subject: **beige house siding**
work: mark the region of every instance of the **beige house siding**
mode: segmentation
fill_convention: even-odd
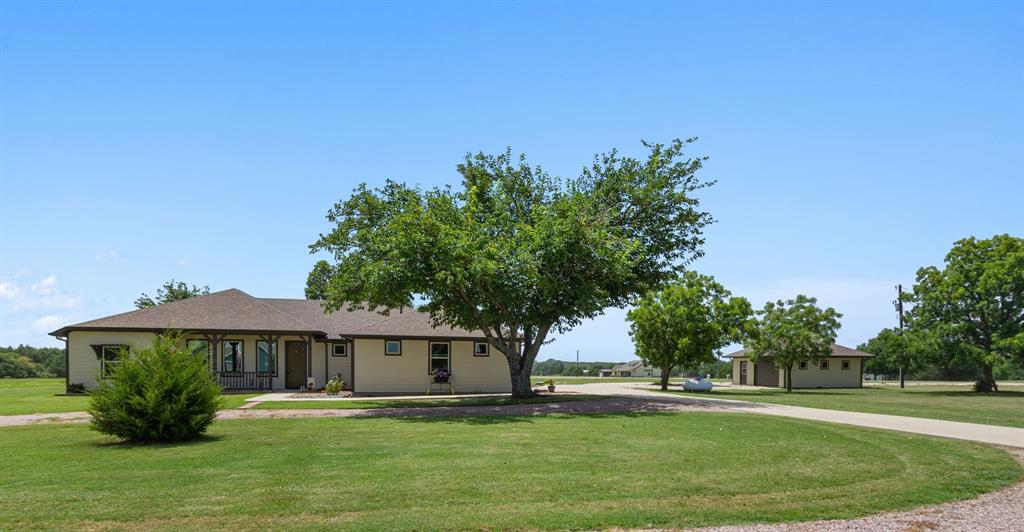
[[[385,339],[355,339],[355,354],[354,391],[358,394],[423,394],[430,385],[428,340],[402,340],[401,356],[385,356]],[[488,357],[473,357],[473,341],[450,341],[452,384],[457,393],[487,393],[510,392],[511,386],[506,358],[492,347]]]
[[[352,352],[352,342],[346,342],[348,350],[347,356],[333,356],[334,343],[324,343],[322,349],[325,351],[320,356],[326,356],[327,364],[327,380],[331,379],[340,374],[346,389],[351,389],[352,383],[352,363],[354,359]]]
[[[101,365],[91,345],[116,344],[126,344],[134,348],[146,347],[151,345],[155,334],[146,332],[90,331],[70,331],[68,335],[68,383],[73,384],[83,384],[88,388],[96,387]]]
[[[69,379],[70,384],[82,383],[88,388],[98,386],[97,379],[100,368],[100,362],[91,346],[102,344],[127,344],[133,349],[148,347],[152,342],[156,334],[148,332],[110,331],[71,331],[68,336]],[[242,340],[242,371],[255,371],[257,367],[257,335],[225,334],[224,340]],[[311,375],[316,379],[317,387],[325,384],[328,375],[334,375],[327,371],[325,357],[327,346],[315,341],[312,345]],[[271,382],[274,389],[283,389],[285,385],[285,341],[303,341],[299,336],[281,336],[278,341],[276,366],[277,371]],[[215,359],[216,371],[223,371],[223,350],[218,346]],[[185,339],[204,339],[199,335],[186,335]],[[350,369],[342,373],[351,376]]]
[[[828,369],[824,370],[820,368],[820,364],[813,362],[809,362],[806,370],[801,370],[797,364],[792,370],[793,388],[855,388],[861,386],[860,365],[863,359],[853,358],[829,357]],[[851,363],[849,369],[842,370],[842,360],[847,360]]]

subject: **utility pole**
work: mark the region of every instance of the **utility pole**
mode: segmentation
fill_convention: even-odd
[[[902,285],[898,284],[896,287],[897,293],[897,298],[893,302],[895,308],[898,314],[898,322],[899,326],[898,333],[902,337],[904,326],[904,316],[902,298]],[[901,362],[899,370],[900,382],[901,389],[905,388],[905,370]],[[900,360],[905,359],[905,353],[900,353]]]
[[[579,349],[577,349],[576,352],[576,363],[578,366],[579,362]]]

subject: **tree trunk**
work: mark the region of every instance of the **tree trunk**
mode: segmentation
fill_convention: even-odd
[[[905,372],[903,367],[902,366],[899,370],[900,378],[900,387],[901,389],[905,388]]]
[[[528,368],[526,364],[522,368],[516,369],[510,368],[512,388],[512,399],[520,399],[532,397],[536,395],[533,391],[531,383],[532,364]]]
[[[668,366],[670,367],[665,367],[661,368],[661,378],[660,383],[662,391],[667,391],[668,387],[669,380],[669,376],[671,372],[672,366]]]
[[[786,367],[786,386],[787,392],[792,392],[792,363],[788,363]]]
[[[983,368],[983,373],[985,382],[988,383],[992,391],[998,392],[998,388],[993,375],[993,369],[992,365],[985,365]]]

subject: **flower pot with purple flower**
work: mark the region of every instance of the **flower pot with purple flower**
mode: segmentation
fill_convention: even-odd
[[[438,369],[433,372],[434,382],[439,383],[448,383],[451,375],[450,372],[444,370]]]

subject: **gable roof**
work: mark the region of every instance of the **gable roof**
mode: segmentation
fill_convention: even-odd
[[[636,371],[646,367],[642,361],[637,360],[613,366],[612,371]]]
[[[830,357],[849,358],[866,358],[873,357],[874,355],[837,344],[833,344]],[[750,348],[744,348],[744,349],[725,355],[726,358],[731,358],[748,357],[751,350]]]
[[[55,336],[66,336],[68,332],[78,330],[128,330],[159,331],[173,329],[188,331],[271,333],[285,333],[317,336],[326,339],[361,337],[400,336],[406,337],[483,338],[483,333],[443,326],[437,328],[431,327],[429,314],[412,309],[406,309],[386,315],[366,310],[325,312],[321,300],[257,298],[235,288],[221,291],[66,326],[50,333]]]

